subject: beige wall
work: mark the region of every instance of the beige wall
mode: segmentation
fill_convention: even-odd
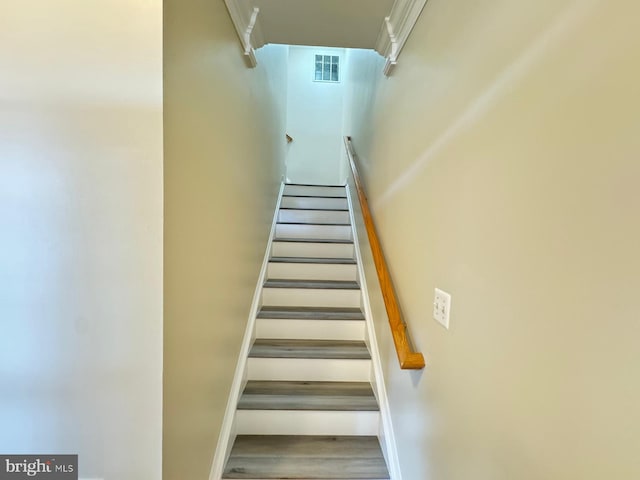
[[[165,4],[165,92],[165,262],[164,439],[163,480],[204,479],[208,476],[267,240],[283,168],[285,141],[286,81],[286,47],[270,46],[257,51],[258,67],[250,70],[245,66],[237,37],[222,1],[196,0],[167,0]]]
[[[494,1],[477,2],[430,0],[401,56],[395,75],[387,80],[379,75],[383,60],[365,52],[352,52],[351,98],[355,116],[351,131],[362,162],[371,200],[404,312],[417,347],[424,352],[429,366],[421,373],[399,372],[379,303],[377,321],[404,479],[470,480],[634,479],[640,477],[640,346],[640,309],[637,296],[640,289],[639,158],[640,64],[636,59],[640,46],[637,23],[640,7],[635,2],[594,0],[523,2]],[[451,327],[448,332],[430,317],[434,286],[452,293]],[[376,83],[362,81],[375,73]]]
[[[0,2],[0,451],[4,453],[79,453],[80,478],[132,480],[158,480],[161,474],[162,282],[162,10],[161,1],[132,2],[123,0],[42,2],[34,0],[9,0]]]

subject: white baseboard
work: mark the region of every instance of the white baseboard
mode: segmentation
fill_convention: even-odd
[[[235,437],[234,430],[236,407],[240,396],[246,382],[246,374],[247,358],[254,339],[255,325],[257,313],[261,305],[262,286],[265,282],[272,243],[276,227],[278,214],[284,188],[284,183],[282,183],[279,192],[271,228],[263,262],[255,290],[244,336],[225,412],[216,450],[213,459],[209,480],[220,480]]]
[[[371,354],[373,375],[372,385],[378,401],[381,416],[380,433],[381,447],[386,460],[391,480],[402,480],[395,438],[381,362],[371,309],[370,302],[356,225],[352,201],[350,185],[347,183],[346,187],[353,232],[354,250],[359,272],[359,278],[362,295],[362,306],[367,327],[367,342]]]

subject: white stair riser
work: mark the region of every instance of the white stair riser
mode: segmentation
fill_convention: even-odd
[[[370,381],[371,367],[371,360],[361,359],[318,359],[284,358],[257,358],[249,357],[247,363],[247,380],[316,381]]]
[[[271,435],[377,435],[379,427],[379,411],[321,411],[317,410],[305,411],[279,410],[238,410],[236,414],[236,428],[238,434]]]
[[[272,256],[287,257],[331,258],[353,258],[354,252],[354,248],[353,244],[310,243],[286,242],[274,242],[272,245]]]
[[[278,224],[276,227],[276,238],[296,238],[319,239],[346,240],[352,240],[352,235],[351,226],[347,225],[343,226],[337,225],[300,225]]]
[[[285,339],[308,339],[339,340],[363,340],[365,337],[365,321],[337,320],[316,320],[276,319],[258,319],[256,322],[256,338]]]
[[[346,191],[345,187],[310,186],[292,185],[285,185],[283,193],[285,195],[291,195],[331,197],[343,197],[346,195]]]
[[[349,224],[350,222],[349,212],[343,211],[302,210],[293,210],[283,209],[279,211],[278,218],[278,222],[289,223],[300,223],[323,224]]]
[[[357,266],[346,264],[314,264],[292,263],[281,263],[273,262],[268,265],[267,279],[287,279],[316,280],[357,281]]]
[[[348,209],[348,204],[346,198],[307,197],[283,197],[281,203],[281,208],[296,208],[319,209]]]
[[[272,288],[263,288],[262,293],[262,305],[267,306],[289,306],[312,307],[351,307],[356,308],[361,306],[361,299],[360,290],[322,289]]]

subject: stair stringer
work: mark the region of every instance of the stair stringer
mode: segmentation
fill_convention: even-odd
[[[381,360],[378,348],[378,344],[373,321],[368,288],[365,275],[363,262],[356,225],[355,211],[352,199],[350,186],[347,182],[346,189],[354,246],[354,253],[356,258],[361,294],[362,309],[365,317],[365,340],[370,352],[372,363],[371,383],[379,405],[380,422],[379,433],[381,448],[387,464],[391,480],[402,480],[390,409],[385,385]]]
[[[226,462],[230,454],[236,435],[236,412],[238,401],[247,382],[247,364],[250,349],[255,339],[256,324],[257,314],[261,306],[262,292],[263,285],[267,277],[268,266],[282,199],[285,183],[282,181],[275,207],[272,223],[264,258],[256,286],[242,343],[234,376],[227,403],[219,436],[210,471],[209,480],[221,480]]]

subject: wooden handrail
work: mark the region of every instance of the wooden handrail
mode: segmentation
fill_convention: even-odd
[[[425,361],[422,353],[414,351],[409,341],[406,324],[402,319],[395,291],[379,240],[360,177],[358,173],[355,160],[356,156],[351,141],[351,137],[346,136],[344,140],[364,220],[380,285],[397,354],[401,369],[421,369],[425,367]]]

